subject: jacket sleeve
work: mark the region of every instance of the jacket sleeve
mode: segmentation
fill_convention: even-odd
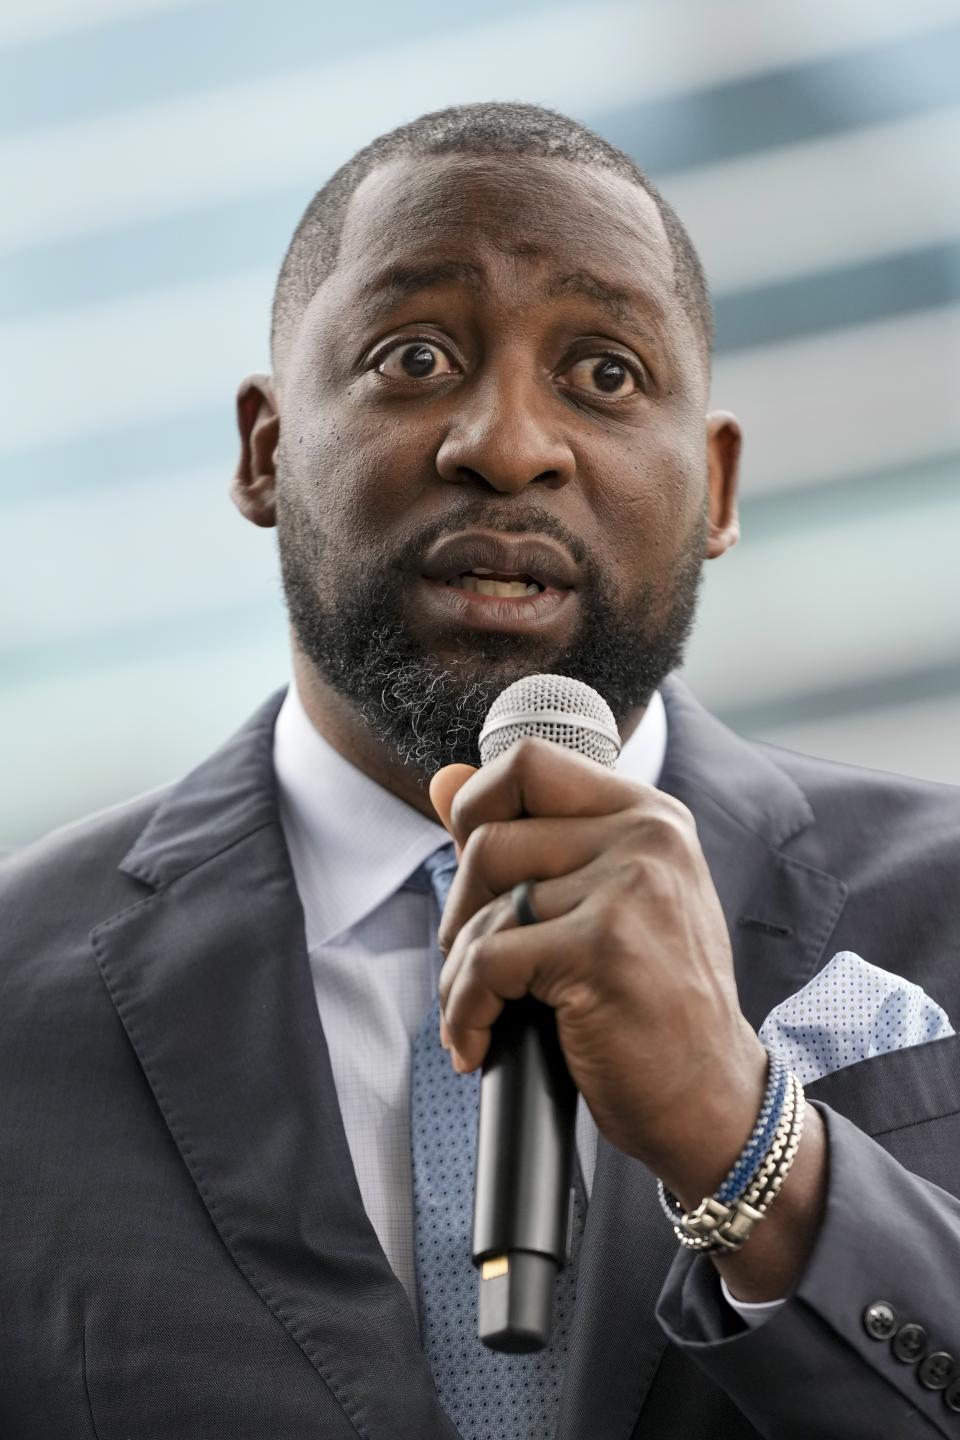
[[[658,1304],[657,1318],[671,1341],[698,1363],[768,1440],[902,1440],[960,1435],[960,1200],[914,1174],[837,1111],[818,1103],[828,1134],[829,1172],[825,1221],[803,1276],[784,1306],[762,1325],[749,1330],[723,1300],[717,1273],[708,1258],[680,1250],[671,1267]]]

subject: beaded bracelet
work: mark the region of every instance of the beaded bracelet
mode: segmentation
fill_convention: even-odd
[[[763,1104],[755,1126],[743,1150],[716,1193],[716,1197],[722,1204],[731,1204],[744,1192],[770,1145],[785,1102],[789,1077],[786,1063],[780,1055],[768,1053],[768,1080]]]
[[[705,1198],[693,1211],[681,1215],[674,1223],[674,1232],[683,1247],[703,1252],[716,1249],[737,1250],[744,1244],[779,1192],[795,1158],[802,1134],[805,1104],[802,1085],[795,1075],[791,1073],[784,1105],[771,1145],[756,1174],[744,1193],[734,1204],[724,1205],[714,1196]]]
[[[803,1128],[805,1108],[804,1090],[797,1076],[791,1075],[793,1097],[789,1109],[784,1113],[786,1135],[782,1137],[779,1129],[770,1150],[750,1187],[742,1198],[745,1203],[764,1213],[781,1188],[797,1152]]]
[[[749,1138],[713,1198],[723,1205],[733,1204],[745,1191],[769,1147],[783,1110],[789,1076],[785,1061],[779,1055],[768,1050],[768,1073],[765,1091],[759,1115]],[[662,1209],[671,1223],[675,1223],[684,1213],[678,1200],[658,1181],[658,1195]]]

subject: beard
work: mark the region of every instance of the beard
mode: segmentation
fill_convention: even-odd
[[[494,699],[509,684],[526,675],[548,672],[570,676],[591,686],[606,700],[619,724],[648,701],[670,671],[679,666],[693,623],[701,578],[707,520],[705,508],[679,557],[669,595],[661,596],[649,582],[641,586],[627,610],[618,607],[613,587],[579,541],[549,513],[530,509],[507,516],[492,512],[489,501],[472,501],[397,544],[390,554],[367,555],[362,568],[335,561],[334,546],[300,505],[286,497],[276,510],[282,581],[291,625],[300,649],[324,680],[352,705],[382,744],[425,785],[436,770],[452,762],[479,765],[478,736]],[[540,532],[563,543],[581,568],[580,621],[576,635],[565,647],[550,647],[538,636],[452,631],[442,637],[449,656],[442,661],[427,652],[410,631],[405,619],[405,597],[421,572],[416,562],[441,535],[475,527],[506,533]],[[336,594],[335,603],[324,599],[324,590]]]

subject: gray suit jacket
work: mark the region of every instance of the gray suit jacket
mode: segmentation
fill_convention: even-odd
[[[178,786],[57,833],[5,861],[0,872],[0,1432],[6,1440],[349,1440],[455,1440],[422,1357],[412,1312],[366,1217],[352,1170],[306,956],[303,919],[278,819],[271,755],[275,695],[232,741]],[[863,1062],[811,1086],[829,1125],[831,1171],[828,1214],[818,1247],[795,1294],[768,1325],[748,1333],[722,1304],[709,1262],[680,1254],[655,1201],[653,1176],[600,1138],[558,1434],[561,1440],[749,1440],[960,1435],[960,1417],[863,1325],[864,1308],[880,1298],[928,1331],[928,1348],[960,1353],[960,1045],[954,1037]],[[665,689],[670,741],[662,784],[692,808],[729,925],[744,1010],[754,1024],[845,947],[917,982],[960,1023],[960,792],[752,747],[728,733],[672,681]]]

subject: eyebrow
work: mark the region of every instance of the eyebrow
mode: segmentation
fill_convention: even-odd
[[[365,299],[375,298],[383,304],[392,305],[424,290],[453,281],[463,285],[474,293],[480,293],[484,288],[484,276],[479,267],[470,262],[448,260],[426,265],[392,265],[361,287],[360,294]]]
[[[587,270],[579,269],[564,276],[558,277],[548,284],[543,293],[549,298],[569,294],[575,294],[588,298],[597,304],[619,323],[628,325],[641,333],[648,339],[654,339],[639,313],[633,307],[638,297],[616,286]]]
[[[361,287],[361,298],[378,302],[376,308],[393,305],[425,290],[451,282],[459,283],[474,294],[481,294],[487,286],[482,268],[469,261],[447,260],[425,265],[392,265]],[[541,293],[546,298],[572,294],[586,298],[598,305],[618,323],[628,325],[649,341],[655,340],[649,325],[634,306],[639,297],[614,285],[589,270],[578,269],[565,275],[555,277],[546,284]]]

